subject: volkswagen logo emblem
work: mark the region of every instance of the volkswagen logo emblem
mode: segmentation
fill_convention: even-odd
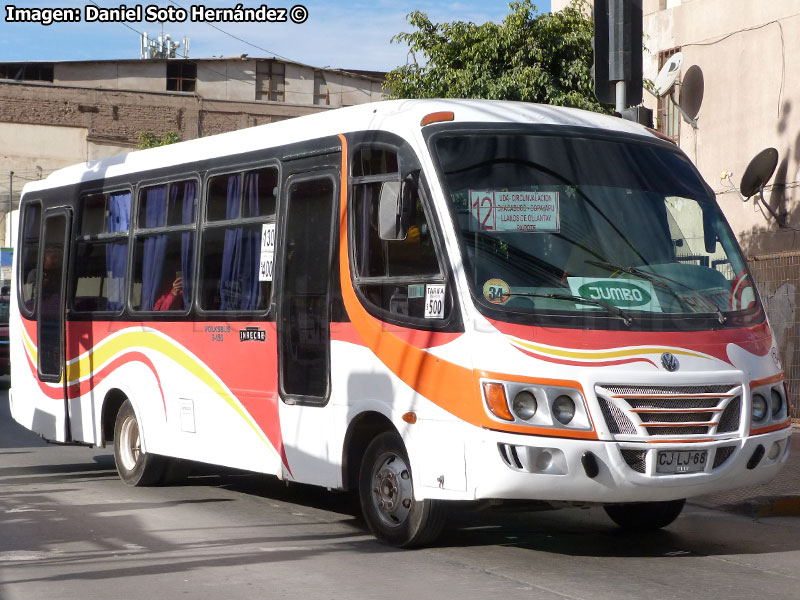
[[[678,370],[679,366],[679,361],[672,353],[666,352],[661,355],[661,364],[667,371],[672,372]]]

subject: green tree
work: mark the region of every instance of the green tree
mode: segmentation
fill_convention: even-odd
[[[168,145],[182,141],[180,137],[175,131],[168,131],[161,137],[150,131],[147,130],[139,132],[139,140],[135,148],[138,149],[145,149]]]
[[[406,17],[416,31],[400,33],[392,38],[392,43],[407,43],[413,56],[424,56],[424,64],[419,66],[416,61],[397,68],[387,74],[386,89],[391,98],[430,98],[437,97],[505,99],[577,107],[600,112],[610,112],[595,99],[591,75],[593,23],[588,13],[586,0],[573,0],[570,6],[559,12],[539,14],[531,0],[520,0],[509,3],[510,13],[501,24],[490,22],[480,25],[469,22],[456,21],[436,24],[424,12],[414,11]]]

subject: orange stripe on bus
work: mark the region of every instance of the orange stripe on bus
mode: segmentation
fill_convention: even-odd
[[[750,390],[760,386],[778,382],[784,380],[785,376],[785,372],[781,372],[777,374],[769,377],[753,380],[750,383]]]

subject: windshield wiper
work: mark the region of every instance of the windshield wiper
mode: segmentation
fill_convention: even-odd
[[[618,307],[606,302],[575,295],[565,294],[516,293],[511,292],[506,295],[512,296],[553,299],[558,300],[572,301],[578,303],[594,305],[605,309],[608,313],[621,319],[626,326],[630,326],[633,321],[632,317]]]
[[[602,261],[586,260],[585,263],[607,269],[626,273],[650,282],[668,291],[679,303],[692,312],[694,311],[689,303],[676,292],[667,282],[670,281],[692,291],[696,291],[689,286],[678,281],[646,272],[636,267],[630,266],[627,267],[608,262]],[[713,307],[713,313],[715,313],[720,324],[724,324],[727,320],[722,311],[716,305],[708,305]]]

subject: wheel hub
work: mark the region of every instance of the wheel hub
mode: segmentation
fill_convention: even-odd
[[[373,482],[372,499],[382,520],[388,525],[395,526],[404,523],[409,514],[413,499],[413,493],[410,473],[407,466],[402,458],[394,454],[389,454],[376,461],[376,467],[373,471]]]

